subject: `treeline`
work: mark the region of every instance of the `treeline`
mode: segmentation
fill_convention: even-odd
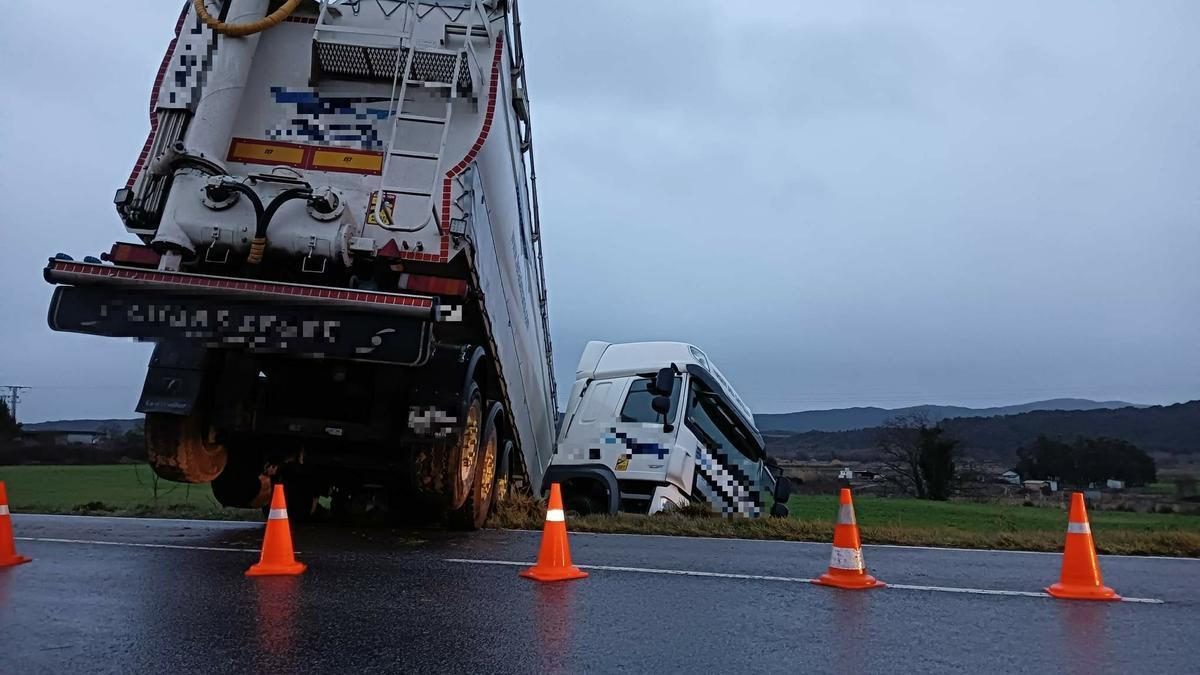
[[[1128,441],[1110,438],[1078,438],[1070,443],[1041,436],[1029,445],[1018,449],[1016,470],[1023,479],[1051,479],[1061,481],[1068,485],[1103,485],[1109,479],[1121,480],[1130,486],[1137,486],[1156,481],[1156,468],[1154,460],[1142,450]]]
[[[1017,449],[1034,443],[1040,436],[1067,441],[1080,437],[1112,438],[1127,441],[1150,453],[1158,452],[1180,454],[1200,453],[1200,400],[1167,406],[1077,411],[1038,411],[1012,415],[983,418],[955,418],[944,420],[940,424],[947,436],[960,440],[962,455],[1011,463]],[[810,432],[767,436],[768,452],[778,457],[868,459],[877,455],[880,428],[839,432]]]
[[[28,440],[11,437],[0,438],[0,465],[46,464],[53,465],[81,465],[135,463],[146,461],[145,441],[141,427],[122,434],[116,434],[98,443],[90,445],[72,444],[35,443]]]

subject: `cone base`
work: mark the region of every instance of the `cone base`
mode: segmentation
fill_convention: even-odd
[[[546,582],[561,581],[584,578],[588,577],[588,573],[581,570],[577,567],[573,566],[558,568],[546,568],[534,566],[519,573],[519,576],[535,580],[541,582]]]
[[[294,562],[290,563],[259,563],[254,565],[245,572],[245,575],[249,577],[264,576],[294,576],[299,575],[306,570],[307,565],[299,562]]]
[[[850,590],[861,590],[886,587],[886,583],[878,581],[875,577],[868,575],[849,574],[845,573],[837,574],[830,572],[811,582],[814,584]]]
[[[1065,585],[1061,583],[1055,583],[1045,589],[1046,593],[1056,598],[1065,599],[1106,601],[1118,601],[1122,598],[1111,588],[1104,586]]]
[[[18,555],[14,555],[5,559],[0,559],[0,568],[9,567],[31,562],[33,560],[28,557]]]

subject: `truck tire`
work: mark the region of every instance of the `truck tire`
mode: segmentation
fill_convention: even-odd
[[[496,487],[497,465],[500,449],[499,427],[503,419],[503,406],[499,403],[493,403],[488,412],[478,444],[477,465],[470,490],[462,506],[451,514],[450,523],[458,529],[473,531],[482,528],[490,514]]]
[[[211,432],[195,413],[183,416],[160,413],[147,413],[145,421],[145,437],[148,461],[157,475],[163,479],[186,483],[206,483],[212,481],[225,469],[228,456],[226,448],[212,438]]]
[[[496,506],[509,502],[516,490],[513,478],[514,471],[513,466],[515,446],[511,440],[504,439],[501,444],[497,466],[496,483],[493,500],[493,510]]]
[[[212,480],[211,487],[214,498],[223,506],[235,508],[258,508],[269,503],[271,492],[270,480],[263,472],[263,462],[259,456],[240,457],[235,453],[229,460],[221,474]]]
[[[472,492],[479,466],[480,432],[483,420],[483,406],[482,399],[478,386],[472,382],[464,399],[466,403],[463,429],[454,443],[446,449],[446,464],[451,510],[456,510],[462,507]]]
[[[313,520],[318,513],[318,492],[312,484],[306,481],[296,480],[283,480],[288,519],[292,522],[299,523],[305,523]],[[264,516],[269,515],[270,508],[268,503],[261,505]]]
[[[463,396],[465,419],[461,430],[452,438],[430,445],[418,448],[414,457],[414,478],[417,492],[439,504],[445,513],[454,512],[463,505],[473,485],[477,462],[480,430],[483,417],[483,404],[478,386],[472,382]]]

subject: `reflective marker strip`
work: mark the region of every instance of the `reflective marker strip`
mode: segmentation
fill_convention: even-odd
[[[1090,523],[1083,523],[1069,522],[1067,533],[1070,534],[1090,534]]]
[[[9,507],[6,505],[0,505],[0,516],[6,516],[10,515]]]
[[[269,513],[268,520],[287,520],[287,513],[286,509],[271,509]]]
[[[854,515],[853,505],[848,504],[844,505],[840,505],[838,515],[837,524],[844,525],[856,524],[855,513]]]
[[[546,522],[564,522],[565,520],[564,511],[560,509],[551,509],[547,511]]]
[[[830,566],[831,568],[855,571],[863,571],[865,567],[861,550],[837,547],[833,547],[831,557]]]

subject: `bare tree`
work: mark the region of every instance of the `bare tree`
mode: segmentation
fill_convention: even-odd
[[[945,436],[943,428],[932,423],[925,413],[914,413],[890,419],[881,427],[878,438],[879,449],[889,473],[884,477],[907,493],[922,499],[944,500],[948,498],[957,481],[957,472],[955,462],[959,441]]]
[[[931,426],[932,422],[926,413],[920,412],[898,416],[887,420],[880,428],[878,436],[878,447],[883,459],[882,463],[886,468],[885,479],[907,493],[924,500],[928,494],[921,468],[921,437],[920,430]]]

